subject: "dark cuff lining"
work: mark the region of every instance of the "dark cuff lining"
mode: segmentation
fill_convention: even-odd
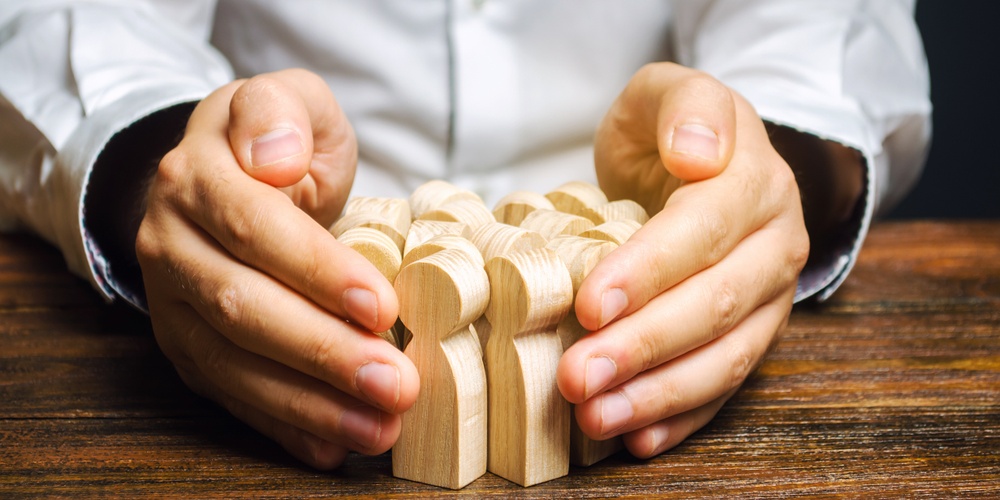
[[[188,119],[196,103],[184,103],[158,111],[143,118],[117,133],[104,148],[96,161],[89,179],[84,202],[84,227],[95,248],[107,261],[112,287],[121,296],[140,309],[145,309],[145,296],[141,273],[135,254],[135,238],[144,213],[145,198],[148,181],[156,170],[159,160],[179,142]]]
[[[806,228],[810,239],[810,256],[800,276],[796,298],[800,300],[814,295],[828,286],[842,273],[855,247],[864,222],[868,174],[863,154],[856,149],[781,125],[766,123],[772,144],[789,165],[795,176],[800,192]]]

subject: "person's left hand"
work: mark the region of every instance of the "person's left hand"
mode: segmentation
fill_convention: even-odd
[[[576,418],[585,434],[598,440],[622,434],[627,449],[636,457],[650,457],[673,447],[708,422],[761,362],[788,320],[798,277],[810,250],[794,173],[771,145],[762,121],[748,102],[721,83],[703,73],[669,63],[657,63],[639,70],[613,105],[597,131],[594,157],[600,184],[610,199],[630,198],[642,203],[653,216],[631,239],[604,259],[583,282],[574,306],[581,325],[593,332],[566,350],[558,369],[559,388],[568,401],[576,404]]]

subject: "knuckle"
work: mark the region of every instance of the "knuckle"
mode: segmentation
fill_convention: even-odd
[[[631,81],[636,85],[642,85],[656,78],[656,74],[660,71],[661,66],[657,63],[646,63],[637,70]]]
[[[732,329],[739,318],[740,302],[739,295],[733,281],[727,279],[723,279],[715,284],[710,290],[709,302],[712,314],[711,319],[713,323],[712,334],[712,339],[717,338]]]
[[[135,246],[136,256],[140,265],[146,267],[147,263],[158,261],[164,256],[165,250],[160,236],[149,220],[144,218],[140,225],[136,237]]]
[[[190,173],[190,160],[187,154],[182,148],[178,147],[173,149],[165,154],[160,160],[154,180],[154,185],[159,188],[179,185],[187,179]]]
[[[312,409],[316,403],[313,398],[311,392],[305,388],[299,388],[288,393],[281,404],[283,411],[289,418],[283,420],[290,422],[307,422]]]
[[[771,182],[765,187],[773,194],[773,198],[781,202],[785,202],[792,201],[799,204],[800,196],[797,182],[791,168],[775,153],[777,163],[779,167],[774,169],[773,173],[767,177]]]
[[[662,264],[670,257],[664,251],[668,247],[654,236],[641,235],[632,238],[625,242],[619,249],[620,253],[628,255],[638,264],[637,268],[642,269],[641,273],[635,274],[638,278],[636,285],[632,287],[632,293],[638,294],[630,299],[640,303],[644,303],[653,297],[674,284],[676,268]]]
[[[270,218],[267,217],[268,211],[265,200],[253,197],[244,198],[241,206],[232,210],[227,210],[222,216],[224,220],[223,226],[228,243],[227,247],[237,256],[245,255],[259,240],[261,235],[269,233]]]
[[[331,372],[330,364],[333,364],[339,353],[342,349],[342,344],[335,335],[324,335],[315,346],[311,354],[310,360],[316,374],[326,374]]]
[[[238,88],[234,94],[232,101],[233,105],[240,104],[247,104],[262,99],[270,98],[284,94],[285,90],[284,86],[281,82],[269,75],[259,75],[248,79]]]
[[[324,294],[318,292],[317,288],[318,284],[322,282],[322,277],[325,269],[327,269],[327,265],[318,257],[324,253],[317,251],[307,251],[302,253],[302,260],[301,283],[305,293],[309,296],[321,296]]]
[[[788,263],[790,269],[794,269],[792,280],[803,269],[810,255],[810,242],[808,237],[803,229],[800,235],[794,238],[789,248]]]
[[[706,264],[717,262],[723,258],[727,250],[726,244],[729,233],[729,225],[722,212],[709,206],[692,209],[691,215],[694,234],[701,235],[700,239],[703,243],[703,248],[701,253],[708,262],[702,263]]]
[[[755,358],[749,345],[743,342],[732,342],[729,346],[728,354],[730,371],[730,376],[725,392],[734,389],[742,385],[755,366]]]
[[[246,317],[252,317],[253,313],[247,310],[251,302],[250,298],[255,292],[251,287],[239,281],[227,281],[212,292],[210,303],[217,325],[225,332],[232,331],[240,326]]]
[[[641,364],[639,372],[643,372],[651,368],[660,364],[660,340],[655,325],[648,325],[649,327],[643,329],[646,333],[638,335],[636,349],[638,353]]]
[[[656,396],[656,409],[662,419],[673,415],[677,413],[683,403],[682,392],[673,379],[669,377],[665,376],[660,379]]]
[[[231,372],[231,368],[233,360],[233,350],[230,346],[223,342],[215,342],[210,345],[204,346],[201,357],[202,361],[200,364],[202,368],[203,373],[213,374],[216,376],[224,377]]]

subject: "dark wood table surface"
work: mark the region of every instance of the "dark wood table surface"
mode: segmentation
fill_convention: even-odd
[[[0,498],[27,496],[161,496],[202,497],[425,496],[445,495],[557,497],[678,495],[745,496],[809,495],[920,496],[1000,496],[1000,222],[886,222],[873,229],[856,269],[840,291],[826,305],[797,308],[778,347],[713,422],[672,451],[647,461],[620,454],[587,469],[573,468],[567,477],[525,489],[488,474],[457,493],[393,478],[388,454],[375,457],[353,455],[335,472],[316,472],[298,464],[275,445],[209,403],[190,394],[157,349],[146,318],[125,306],[105,306],[84,282],[68,274],[59,254],[32,236],[0,236]]]

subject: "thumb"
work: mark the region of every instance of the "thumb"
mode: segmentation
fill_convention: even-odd
[[[656,81],[664,86],[657,117],[657,145],[663,164],[672,175],[685,181],[697,181],[716,176],[724,170],[732,157],[735,140],[736,116],[734,96],[728,87],[706,74],[676,65],[662,65],[658,70],[665,73]]]
[[[287,85],[278,74],[265,74],[246,80],[235,92],[230,103],[229,139],[234,153],[245,172],[255,179],[276,187],[286,187],[298,182],[308,173],[313,150],[313,136],[309,111],[297,89]]]

